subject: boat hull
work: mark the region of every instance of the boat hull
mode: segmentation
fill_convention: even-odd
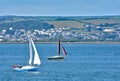
[[[50,60],[57,60],[64,59],[64,56],[52,56],[47,58]]]
[[[36,71],[40,68],[33,66],[23,66],[21,67],[15,67],[14,70],[17,71]]]

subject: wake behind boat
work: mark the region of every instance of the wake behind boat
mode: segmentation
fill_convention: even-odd
[[[37,50],[33,41],[32,38],[29,37],[29,46],[30,54],[29,65],[25,66],[18,65],[14,65],[14,67],[13,67],[15,71],[37,71],[39,68],[40,63],[41,64],[40,58],[39,58]],[[34,59],[33,56],[33,52],[34,52]],[[33,50],[34,50],[34,51],[33,51]]]
[[[60,37],[58,40],[58,55],[56,56],[51,56],[47,58],[50,60],[57,60],[64,59],[64,58],[67,54],[67,53],[63,46],[60,42]],[[64,55],[65,56],[60,56],[60,55],[61,47]]]

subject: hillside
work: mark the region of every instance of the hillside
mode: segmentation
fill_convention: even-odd
[[[86,24],[102,25],[106,24],[106,23],[110,25],[119,23],[120,21],[120,16],[67,16],[69,17],[65,16],[0,16],[0,28],[3,27],[1,28],[5,27],[14,26],[17,24],[17,26],[19,26],[19,28],[21,24],[22,25],[21,27],[26,28],[25,27],[25,23],[27,23],[27,26],[34,28],[36,27],[34,26],[40,27],[42,27],[43,22],[47,24],[47,23],[54,26],[55,27],[82,27]],[[18,27],[16,27],[14,27],[16,28]],[[41,26],[40,25],[41,23]]]
[[[59,37],[60,35],[62,41],[67,42],[119,42],[120,40],[120,16],[0,16],[0,41],[5,42],[27,42],[26,33],[28,33],[28,31],[36,42],[56,42],[59,34]]]

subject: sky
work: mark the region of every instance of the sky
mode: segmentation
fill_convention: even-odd
[[[112,15],[120,15],[120,0],[0,0],[0,16],[7,15],[25,16],[95,16]]]

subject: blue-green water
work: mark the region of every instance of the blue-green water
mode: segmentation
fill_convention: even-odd
[[[120,45],[118,44],[64,44],[64,46],[66,49],[68,54],[64,60],[59,60],[55,61],[51,60],[48,60],[47,57],[55,55],[57,55],[57,45],[55,44],[36,44],[36,47],[38,50],[39,55],[41,59],[42,63],[40,66],[40,67],[39,71],[35,72],[17,72],[13,70],[13,65],[15,64],[19,64],[26,65],[28,61],[29,57],[29,52],[28,45],[26,44],[0,44],[0,81],[120,81]]]

